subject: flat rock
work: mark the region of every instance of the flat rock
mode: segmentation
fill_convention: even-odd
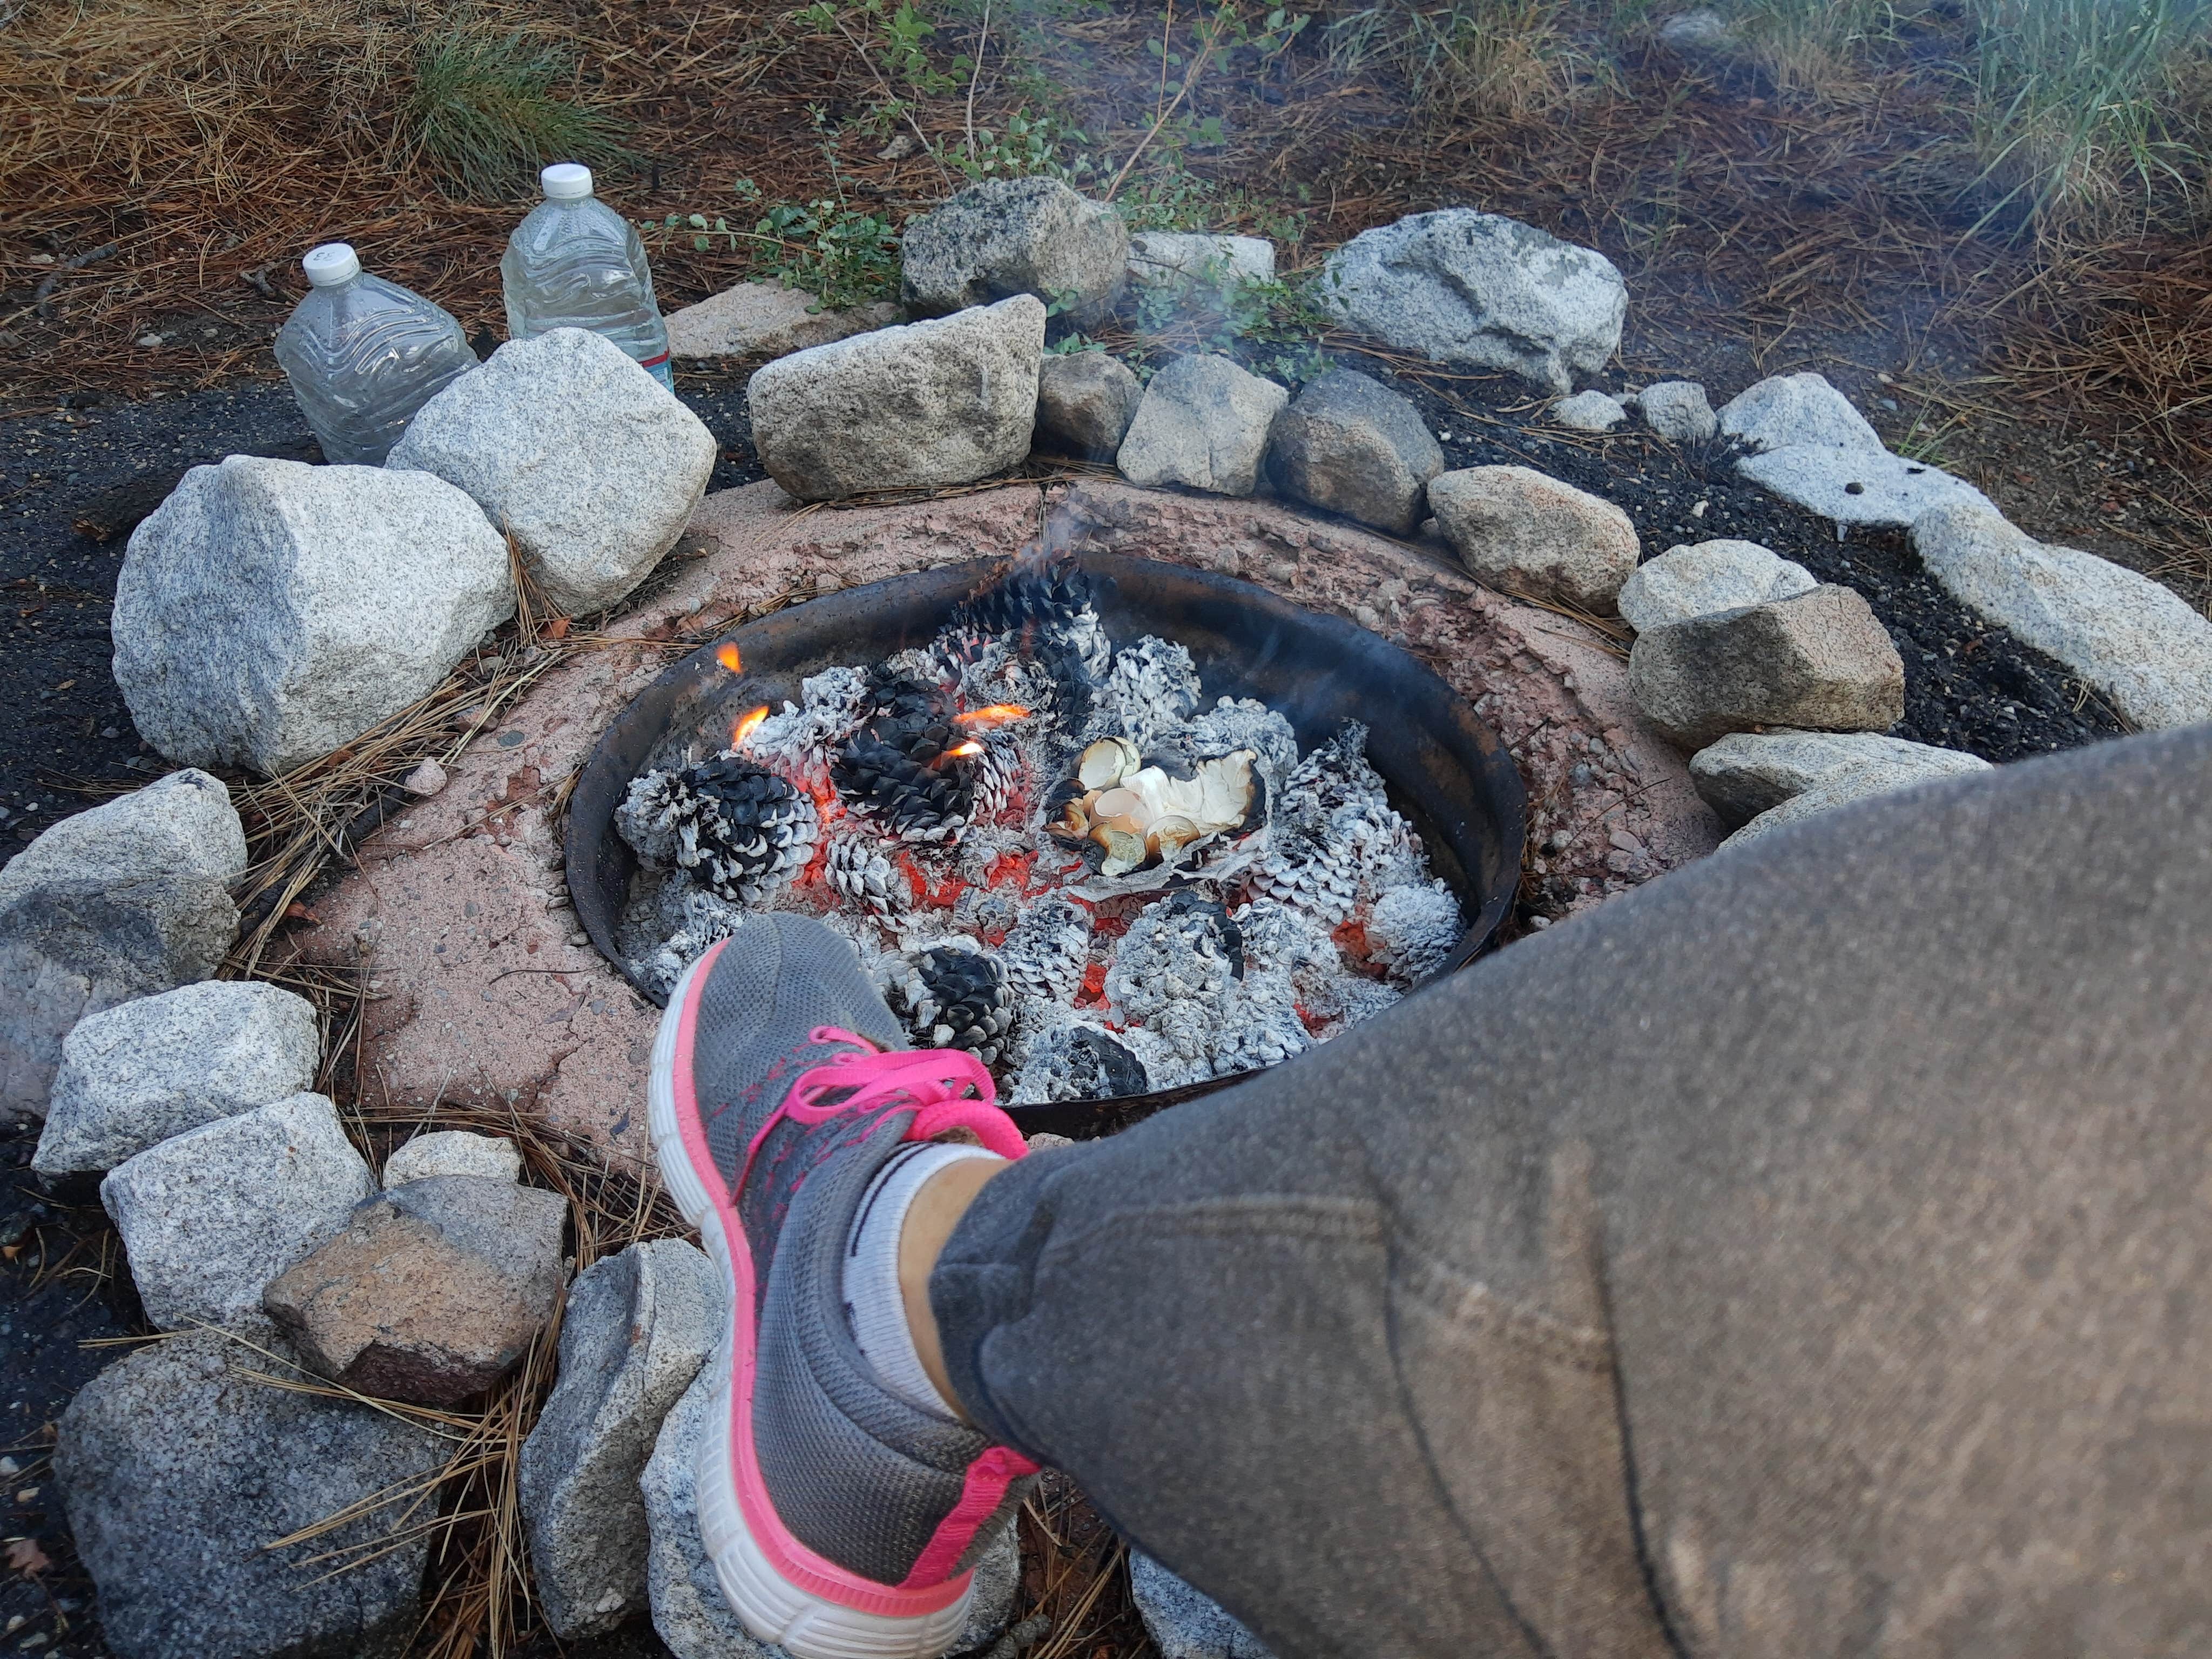
[[[617,345],[590,330],[562,328],[501,346],[481,368],[460,377],[422,407],[386,460],[387,470],[429,473],[467,493],[492,521],[512,535],[546,599],[562,615],[584,615],[617,604],[648,574],[680,536],[712,473],[719,447],[704,423]]]
[[[144,1151],[111,1170],[100,1187],[101,1200],[122,1238],[146,1316],[158,1328],[175,1330],[198,1322],[252,1333],[268,1329],[260,1309],[263,1288],[288,1266],[342,1231],[356,1206],[375,1194],[374,1178],[345,1135],[329,1099],[303,1092],[278,1103],[217,1120]]]
[[[1111,460],[1118,450],[1142,398],[1143,389],[1133,372],[1120,360],[1103,351],[1085,350],[1044,355],[1040,363],[1035,441],[1089,459]]]
[[[48,1117],[33,1162],[42,1175],[106,1170],[165,1139],[215,1120],[289,1097],[312,1087],[319,1064],[321,1041],[316,1010],[306,999],[270,983],[210,980],[131,1001],[85,1018],[64,1040]]]
[[[1266,239],[1233,234],[1146,231],[1130,236],[1127,264],[1129,281],[1146,286],[1170,286],[1202,283],[1227,289],[1243,283],[1272,281],[1275,274],[1276,260],[1274,245]]]
[[[1826,775],[1812,786],[1755,816],[1721,842],[1722,848],[1744,845],[1792,824],[1862,799],[1977,770],[1994,770],[1984,763],[1974,768],[1934,770],[1874,763],[1843,768]]]
[[[1638,567],[1620,590],[1619,608],[1623,619],[1638,632],[1690,617],[1790,597],[1812,590],[1818,582],[1806,568],[1753,542],[1725,538],[1674,547]]]
[[[1703,442],[1714,438],[1718,431],[1718,418],[1711,406],[1705,386],[1694,381],[1674,380],[1655,383],[1639,393],[1638,410],[1646,425],[1658,436],[1674,442]]]
[[[651,1541],[640,1480],[664,1419],[720,1337],[723,1289],[701,1250],[680,1240],[641,1243],[594,1264],[574,1279],[565,1304],[556,1384],[520,1454],[520,1496],[542,1610],[555,1635],[569,1641],[610,1630],[647,1605],[647,1559]]]
[[[1269,475],[1280,494],[1404,537],[1413,536],[1426,513],[1425,486],[1446,465],[1442,449],[1410,401],[1369,376],[1338,368],[1308,383],[1274,422],[1268,459]]]
[[[1829,731],[1886,731],[1904,717],[1904,678],[1901,658],[1864,599],[1849,587],[1825,584],[1799,596],[1669,623],[1638,635],[1630,658],[1631,687],[1640,711],[1662,734],[1684,750],[1700,750],[1731,732],[1781,726]]]
[[[640,1482],[651,1537],[647,1567],[653,1629],[676,1659],[788,1659],[781,1648],[753,1639],[728,1606],[699,1537],[694,1463],[711,1414],[713,1378],[710,1364],[703,1368],[665,1417]],[[978,1562],[968,1620],[947,1653],[956,1656],[976,1652],[995,1642],[1009,1620],[1020,1578],[1018,1545],[1010,1527]]]
[[[1045,301],[1069,300],[1068,314],[1079,322],[1096,319],[1111,307],[1125,283],[1130,236],[1120,216],[1110,205],[1088,199],[1060,180],[1035,177],[985,180],[962,190],[940,207],[908,222],[902,234],[902,294],[908,308],[923,316],[940,315],[1024,294]]]
[[[1554,422],[1572,430],[1594,434],[1609,432],[1626,419],[1626,411],[1621,401],[1600,391],[1589,390],[1555,402],[1547,412]]]
[[[1211,1599],[1143,1553],[1131,1550],[1129,1559],[1132,1595],[1146,1631],[1163,1659],[1273,1659],[1270,1650],[1245,1626]]]
[[[1741,439],[1754,452],[1808,446],[1881,452],[1884,447],[1879,436],[1844,394],[1818,373],[1805,372],[1765,379],[1753,384],[1723,406],[1716,417],[1721,433]]]
[[[558,1194],[503,1180],[449,1174],[403,1182],[353,1212],[343,1228],[267,1285],[261,1304],[312,1369],[349,1389],[377,1397],[447,1407],[489,1389],[514,1368],[555,1310],[562,1281],[561,1241],[568,1206]]]
[[[239,915],[227,889],[247,867],[244,834],[225,786],[204,771],[187,769],[52,825],[0,870],[0,1120],[43,1115],[64,1038],[82,1018],[128,1000],[204,979],[212,974],[236,934]]]
[[[1036,414],[1046,306],[1029,294],[999,302],[792,354],[761,368],[748,383],[748,405],[754,441],[764,468],[787,495],[802,501],[836,499],[866,490],[963,483],[1016,465],[1028,454]]]
[[[672,353],[678,359],[776,357],[903,321],[902,307],[884,301],[841,310],[821,308],[814,295],[773,279],[741,283],[706,300],[670,313],[665,319]]]
[[[440,1176],[461,1176],[513,1182],[520,1181],[523,1163],[520,1151],[511,1139],[457,1130],[419,1133],[393,1151],[386,1162],[382,1178],[386,1189],[410,1182]]]
[[[1912,524],[1912,542],[1927,569],[1954,599],[2068,666],[2138,728],[2162,728],[2212,720],[2212,624],[2163,586],[2087,552],[2034,541],[1990,509],[1953,506],[1935,509]]]
[[[1116,457],[1120,470],[1133,483],[1151,488],[1176,484],[1225,495],[1249,495],[1256,486],[1275,418],[1289,403],[1289,394],[1284,387],[1250,373],[1224,356],[1195,354],[1178,358],[1152,376]]]
[[[1980,491],[1937,468],[1887,452],[1801,444],[1743,458],[1737,468],[1742,476],[1782,498],[1841,524],[1896,528],[1909,526],[1923,514],[1939,507],[1964,506],[1994,510]]]
[[[413,1634],[431,1539],[425,1532],[390,1546],[386,1535],[403,1522],[404,1498],[302,1544],[276,1552],[264,1547],[386,1491],[423,1480],[441,1467],[450,1443],[418,1426],[366,1407],[271,1387],[232,1368],[283,1372],[284,1369],[214,1333],[191,1333],[137,1349],[111,1364],[76,1395],[60,1420],[53,1467],[77,1553],[97,1585],[100,1632],[118,1659],[392,1659]],[[365,1564],[336,1574],[329,1554],[359,1551]]]
[[[1615,505],[1528,467],[1492,465],[1443,472],[1430,480],[1427,498],[1443,534],[1469,572],[1487,586],[1524,597],[1562,601],[1597,615],[1613,613],[1620,591],[1637,567],[1640,544],[1630,517]]]
[[[1655,31],[1658,41],[1673,51],[1688,57],[1702,58],[1724,54],[1735,46],[1736,36],[1726,19],[1716,11],[1703,8],[1669,15]]]
[[[238,764],[275,776],[328,753],[426,696],[515,605],[506,543],[466,493],[424,473],[233,455],[217,466],[194,466],[165,501],[131,533],[112,611],[113,672],[140,734],[169,758],[194,766]],[[465,374],[419,413],[394,454],[405,448],[428,411],[489,371]]]
[[[1740,826],[1796,797],[1853,777],[1852,794],[1875,793],[1939,777],[1990,770],[1988,762],[1964,751],[1927,745],[1871,732],[1826,732],[1782,730],[1733,733],[1698,751],[1691,760],[1689,771],[1699,794],[1729,827]]]
[[[1362,233],[1330,255],[1316,292],[1319,301],[1352,328],[1399,349],[1420,353],[1437,361],[1509,372],[1557,396],[1571,392],[1575,378],[1595,374],[1619,348],[1626,308],[1626,287],[1618,270],[1604,256],[1509,218],[1464,208],[1414,215]]]

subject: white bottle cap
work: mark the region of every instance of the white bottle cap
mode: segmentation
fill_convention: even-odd
[[[317,288],[340,286],[353,280],[362,273],[362,264],[351,245],[340,242],[317,246],[302,258],[302,268],[311,284]]]
[[[540,179],[544,195],[549,200],[562,201],[580,199],[592,195],[593,184],[592,173],[588,167],[576,163],[564,162],[550,165],[542,170]]]

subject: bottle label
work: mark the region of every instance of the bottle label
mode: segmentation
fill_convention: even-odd
[[[649,372],[673,393],[674,387],[671,350],[665,350],[650,360],[641,360],[641,366]]]

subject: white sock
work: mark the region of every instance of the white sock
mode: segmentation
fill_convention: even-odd
[[[970,1158],[994,1156],[980,1147],[965,1144],[918,1143],[902,1148],[876,1176],[864,1197],[848,1241],[842,1278],[842,1293],[848,1321],[862,1353],[888,1390],[918,1409],[955,1421],[957,1413],[934,1386],[922,1365],[910,1331],[898,1276],[899,1244],[907,1212],[924,1184],[944,1167]]]

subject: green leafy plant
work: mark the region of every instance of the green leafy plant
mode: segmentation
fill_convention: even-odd
[[[667,215],[659,223],[641,225],[640,231],[662,246],[686,240],[695,252],[708,252],[719,246],[744,256],[755,274],[779,277],[788,286],[811,293],[823,308],[841,309],[896,295],[899,279],[898,240],[889,218],[830,197],[802,203],[767,200],[754,180],[737,179],[734,192],[758,215],[749,230],[732,224],[726,215],[711,218],[701,212]]]
[[[490,199],[512,197],[528,187],[538,168],[553,159],[602,161],[622,158],[623,125],[606,113],[556,94],[556,85],[573,75],[573,64],[561,49],[519,31],[492,33],[464,21],[439,28],[417,44],[414,56],[412,87],[398,108],[399,134],[408,154],[425,158],[444,187],[454,194]]]

